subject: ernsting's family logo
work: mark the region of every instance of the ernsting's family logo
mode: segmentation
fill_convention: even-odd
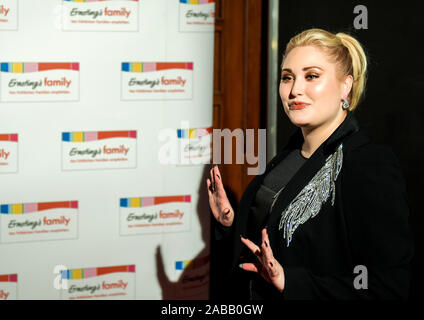
[[[0,80],[1,84],[0,101],[7,102],[37,102],[60,101],[79,101],[79,63],[75,62],[67,62],[61,63],[57,62],[49,63],[42,63],[2,62],[0,66]]]
[[[62,166],[63,170],[79,170],[102,169],[125,168],[136,168],[137,146],[137,131],[111,131],[77,132],[62,132]]]
[[[182,296],[188,297],[201,294],[209,289],[210,256],[206,255],[207,256],[198,257],[192,260],[184,260],[175,262],[175,272],[178,279],[179,279],[178,294]]]
[[[122,82],[121,87],[123,100],[185,100],[192,99],[193,95],[193,62],[123,62],[121,67],[122,77]]]
[[[126,265],[124,266],[105,267],[93,268],[86,268],[66,270],[62,270],[58,276],[61,279],[56,279],[54,283],[56,289],[61,291],[61,300],[68,300],[93,299],[135,299],[135,265]]]
[[[180,32],[214,32],[215,16],[215,0],[180,0],[179,7]]]
[[[2,204],[0,207],[0,243],[6,243],[46,240],[75,239],[78,233],[78,201],[64,201],[60,202],[29,203],[21,204]]]
[[[83,2],[79,0],[63,0],[62,5],[62,25],[64,30],[73,31],[138,31],[138,13],[139,9],[138,4],[138,0],[122,0],[118,1],[104,0],[92,0],[88,2]]]
[[[191,195],[181,195],[177,196],[138,197],[134,198],[120,198],[120,234],[123,235],[153,233],[163,233],[170,232],[189,231],[192,212]]]

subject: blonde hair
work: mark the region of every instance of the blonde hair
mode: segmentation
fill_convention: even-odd
[[[340,32],[335,34],[322,29],[313,28],[306,30],[291,38],[287,45],[283,58],[283,62],[290,51],[296,47],[312,45],[318,47],[328,53],[334,60],[334,62],[338,64],[339,70],[343,76],[350,75],[353,77],[353,84],[348,99],[350,105],[348,110],[353,111],[357,106],[365,90],[367,71],[367,57],[360,43],[353,37],[348,34]]]

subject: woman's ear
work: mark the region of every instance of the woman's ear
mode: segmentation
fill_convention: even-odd
[[[351,91],[353,83],[353,77],[350,75],[346,75],[343,82],[342,93],[342,97],[343,99],[347,99]]]

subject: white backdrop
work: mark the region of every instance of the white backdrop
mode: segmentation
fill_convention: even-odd
[[[168,127],[176,132],[182,121],[189,121],[189,128],[203,129],[212,127],[214,8],[213,1],[162,0],[118,1],[0,0],[0,87],[0,299],[35,299],[122,298],[129,299],[208,298],[209,276],[209,211],[206,198],[205,174],[209,165],[194,165],[162,164],[157,157],[164,143],[158,140],[160,131]],[[134,87],[145,92],[124,100],[128,72],[124,72],[127,62],[136,72],[151,66],[153,71],[132,73],[141,82]],[[153,96],[148,87],[154,79],[159,79],[156,89],[161,88],[162,78],[176,80],[169,82],[171,90]],[[77,150],[99,150],[100,155],[70,155],[70,144]],[[125,226],[129,213],[139,216],[138,225]],[[174,64],[158,73],[160,63],[184,63],[185,70]],[[183,77],[188,91],[180,97],[177,92]],[[178,221],[180,212],[184,212],[184,223]],[[53,269],[63,264],[64,273]],[[122,151],[129,147],[126,161]],[[94,11],[103,13],[94,19]],[[32,88],[39,79],[39,87]],[[86,159],[99,159],[91,163]]]

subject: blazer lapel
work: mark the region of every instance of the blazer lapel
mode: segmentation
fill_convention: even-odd
[[[249,184],[243,194],[237,214],[234,219],[240,219],[240,222],[235,223],[236,229],[236,234],[241,235],[246,233],[247,221],[252,203],[258,190],[266,175],[276,164],[284,159],[291,150],[286,149],[271,160],[269,164],[267,164],[265,172],[263,174],[255,176]]]
[[[267,173],[271,170],[289,154],[295,148],[299,145],[299,143],[303,142],[303,138],[301,130],[297,130],[290,138],[288,144],[284,147],[283,151],[278,154],[267,164],[265,172],[263,174],[255,176],[247,187],[244,193],[240,202],[240,206],[239,211],[245,213],[241,215],[247,215],[251,205],[257,192]]]

